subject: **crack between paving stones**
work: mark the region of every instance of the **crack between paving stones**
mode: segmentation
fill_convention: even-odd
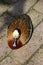
[[[9,57],[14,61],[13,57],[9,54]],[[22,65],[17,59],[15,60]]]
[[[8,56],[9,58],[9,54],[13,51],[10,52],[0,59],[0,63],[1,62],[7,58]]]
[[[30,10],[40,1],[38,0],[37,0],[29,9],[26,13],[26,14],[30,12]]]
[[[20,65],[27,65],[33,57],[40,49],[41,47],[42,49],[43,44],[41,44],[39,48],[34,52],[28,60],[25,60],[27,61]]]
[[[43,22],[43,18],[34,28],[34,30]]]
[[[43,13],[40,12],[33,8],[31,9],[35,11],[38,13],[42,14],[43,16]]]

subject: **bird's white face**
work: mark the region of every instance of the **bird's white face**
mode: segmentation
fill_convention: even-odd
[[[15,30],[14,30],[13,34],[13,38],[16,38],[14,39],[19,38],[19,33],[17,29]]]

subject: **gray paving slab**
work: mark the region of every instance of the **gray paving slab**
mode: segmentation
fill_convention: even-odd
[[[43,65],[43,44],[37,51],[36,53],[31,59],[28,63],[27,65]]]
[[[39,1],[33,8],[37,10],[39,12],[43,13],[43,0],[39,0]]]

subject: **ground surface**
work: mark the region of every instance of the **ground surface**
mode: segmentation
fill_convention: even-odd
[[[19,1],[15,0],[16,2],[17,3],[13,2],[15,3],[8,5],[10,4],[6,4],[0,3],[0,65],[43,65],[43,0],[17,0]],[[34,27],[34,30],[31,40],[28,42],[29,43],[19,49],[15,50],[11,50],[8,45],[7,42],[7,30],[9,23],[11,23],[14,19],[13,15],[14,16],[17,16],[23,14],[24,14],[24,13],[30,16]],[[9,13],[6,13],[7,10]]]

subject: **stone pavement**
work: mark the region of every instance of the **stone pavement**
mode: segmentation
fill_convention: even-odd
[[[15,3],[14,1],[14,3],[9,5],[9,4],[0,3],[0,65],[43,65],[43,0],[21,0],[23,1],[20,0],[16,1],[18,0],[14,0],[17,2]],[[14,50],[10,49],[7,43],[7,32],[8,26],[14,19],[13,15],[14,16],[17,16],[23,14],[24,14],[24,13],[30,16],[34,27],[34,31],[32,37],[28,43],[24,46],[16,50]]]

